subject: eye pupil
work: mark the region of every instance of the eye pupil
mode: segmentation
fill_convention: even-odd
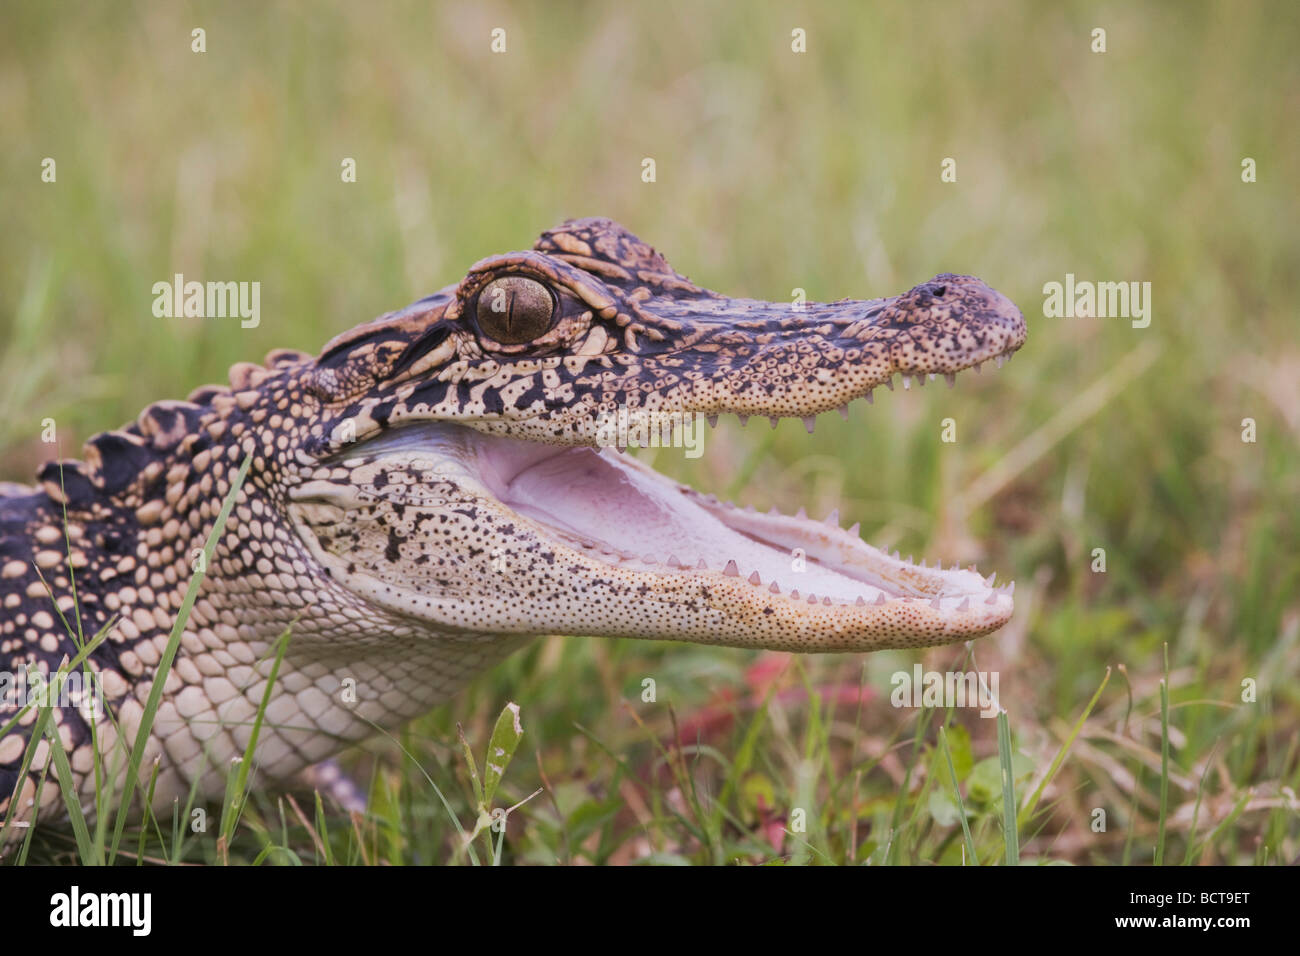
[[[550,290],[541,282],[521,276],[507,276],[490,281],[479,293],[476,312],[479,329],[485,335],[502,344],[524,344],[539,338],[551,329],[555,313],[555,300]]]

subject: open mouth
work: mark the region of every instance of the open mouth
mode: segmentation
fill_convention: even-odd
[[[982,634],[1006,622],[1013,608],[1013,583],[996,587],[974,570],[919,563],[879,550],[860,538],[857,524],[848,529],[806,517],[737,507],[667,478],[635,458],[612,448],[552,445],[488,434],[466,426],[437,421],[405,425],[358,445],[340,457],[354,461],[416,457],[435,461],[439,473],[488,497],[535,528],[552,546],[618,572],[650,576],[681,576],[744,585],[755,603],[787,602],[826,613],[894,612],[909,622],[924,616],[931,627],[947,622],[955,632]]]
[[[765,514],[727,504],[669,480],[637,460],[610,449],[573,448],[554,453],[523,469],[497,490],[503,503],[547,527],[557,539],[602,561],[629,570],[696,574],[707,572],[744,579],[770,593],[821,605],[879,605],[891,600],[927,600],[936,608],[969,608],[971,598],[995,606],[999,595],[974,571],[916,565],[870,546],[852,529],[773,511]]]

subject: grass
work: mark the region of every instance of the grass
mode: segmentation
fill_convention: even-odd
[[[304,22],[285,4],[235,11],[205,3],[6,7],[0,13],[0,119],[10,145],[0,156],[8,228],[0,234],[0,480],[29,481],[36,465],[161,398],[178,397],[277,346],[317,350],[331,335],[455,280],[480,256],[520,247],[566,215],[605,214],[625,222],[700,284],[784,302],[797,285],[815,299],[896,293],[943,270],[976,273],[1019,303],[1031,324],[1028,346],[999,374],[961,375],[956,388],[887,393],[806,435],[798,423],[745,431],[726,421],[697,462],[659,452],[656,468],[749,505],[839,512],[875,544],[979,565],[1018,582],[1013,623],[976,645],[980,669],[998,674],[1007,731],[967,710],[896,710],[888,701],[894,671],[973,669],[968,648],[809,659],[625,640],[544,639],[480,678],[451,703],[345,760],[371,799],[358,820],[323,802],[233,790],[226,825],[191,833],[188,806],[150,824],[27,831],[13,854],[31,863],[94,859],[251,863],[1008,863],[1075,862],[1291,863],[1299,856],[1300,542],[1300,352],[1295,333],[1300,237],[1292,222],[1300,131],[1287,117],[1300,95],[1295,5],[1007,3],[855,8],[670,3],[647,11],[596,5],[322,5]],[[262,281],[262,324],[152,317],[151,285],[174,274]],[[1152,282],[1153,321],[1145,330],[1115,318],[1044,318],[1042,285],[1065,276]],[[506,702],[518,703],[526,730],[487,810],[524,805],[464,846],[483,810],[458,733],[481,756]],[[507,27],[508,54],[488,54],[488,30]],[[808,29],[809,53],[789,52],[791,27]],[[1089,52],[1093,27],[1108,29],[1108,53]],[[207,54],[189,51],[193,27],[207,29]],[[340,161],[357,159],[358,182],[340,183]],[[940,182],[940,160],[957,159],[958,182]],[[656,158],[658,182],[640,182],[642,157]],[[1241,182],[1242,157],[1257,161],[1258,183]],[[40,182],[43,158],[57,160],[57,183]],[[950,416],[959,441],[938,440]],[[58,747],[45,786],[58,786]]]

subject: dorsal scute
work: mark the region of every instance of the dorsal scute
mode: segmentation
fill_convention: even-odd
[[[83,447],[81,460],[65,460],[46,463],[38,473],[38,481],[54,501],[64,501],[70,509],[88,506],[95,492],[109,496],[120,495],[128,489],[146,485],[162,475],[164,452],[153,446],[150,436],[143,435],[136,423],[123,428],[102,432],[91,437]]]
[[[64,506],[70,511],[77,511],[89,508],[94,500],[96,488],[93,477],[86,463],[76,460],[58,460],[45,463],[37,472],[37,484],[53,502]]]
[[[214,384],[208,384],[195,387],[187,397],[186,401],[192,404],[203,406],[209,405],[214,397],[218,395],[229,394],[230,390],[229,386]]]
[[[136,421],[136,429],[157,451],[169,451],[197,429],[206,408],[191,401],[173,400],[163,400],[151,404],[142,410]]]
[[[144,407],[134,423],[93,435],[83,446],[81,459],[66,459],[45,463],[37,473],[38,482],[49,497],[73,510],[88,508],[96,495],[119,496],[131,490],[142,493],[165,473],[167,459],[184,443],[202,431],[204,418],[213,413],[212,403],[215,398],[232,395],[232,386],[206,385],[193,390],[187,400],[161,400]],[[232,368],[232,385],[243,389],[258,370],[264,376],[268,373],[259,366],[242,363]]]

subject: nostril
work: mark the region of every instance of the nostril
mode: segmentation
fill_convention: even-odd
[[[946,292],[946,285],[939,285],[932,288],[932,295],[935,297],[943,297]]]

